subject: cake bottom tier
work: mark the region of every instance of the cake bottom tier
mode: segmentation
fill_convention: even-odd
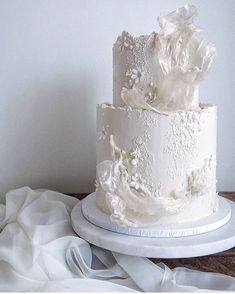
[[[216,176],[216,106],[204,105],[198,110],[171,112],[167,114],[158,113],[148,110],[139,110],[103,104],[97,106],[97,141],[96,145],[97,171],[97,206],[104,212],[110,215],[112,221],[129,226],[147,226],[157,224],[169,224],[196,221],[210,215],[217,209]]]

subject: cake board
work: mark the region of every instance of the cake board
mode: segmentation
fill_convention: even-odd
[[[116,252],[129,255],[153,258],[188,258],[209,255],[227,250],[235,246],[235,203],[222,197],[219,197],[220,201],[225,201],[230,205],[231,211],[230,219],[223,226],[208,232],[196,235],[176,237],[141,237],[115,232],[105,229],[93,224],[84,217],[82,210],[82,204],[84,200],[80,201],[73,209],[71,215],[72,225],[76,233],[82,238],[92,244],[105,249]]]
[[[142,237],[178,237],[194,235],[205,233],[219,228],[228,222],[231,216],[231,209],[230,205],[227,200],[222,197],[218,198],[218,205],[219,209],[214,213],[209,216],[198,221],[188,223],[182,223],[167,225],[156,224],[153,226],[142,227],[138,227],[122,226],[110,220],[110,216],[103,212],[97,207],[96,202],[96,193],[92,193],[85,198],[82,202],[82,212],[85,218],[90,222],[95,225],[104,229],[118,233],[135,236]]]

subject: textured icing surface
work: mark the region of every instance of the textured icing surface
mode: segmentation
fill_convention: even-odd
[[[97,134],[97,206],[111,215],[111,219],[123,225],[140,226],[147,226],[154,223],[167,223],[170,216],[174,215],[177,222],[182,222],[199,219],[210,214],[216,209],[217,199],[215,186],[216,182],[215,176],[216,116],[216,107],[210,105],[199,111],[190,111],[172,112],[167,115],[163,115],[147,110],[132,110],[128,108],[105,105],[98,105],[97,110],[97,130],[101,130],[108,125],[107,133],[104,140]]]

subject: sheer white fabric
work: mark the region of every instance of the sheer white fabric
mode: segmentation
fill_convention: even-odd
[[[100,292],[165,291],[201,291],[201,289],[235,291],[235,278],[215,273],[204,273],[183,268],[177,268],[171,270],[163,264],[154,264],[146,258],[134,257],[115,253],[90,245],[75,234],[71,226],[70,213],[73,206],[77,203],[77,199],[52,191],[34,191],[27,187],[8,192],[1,201],[0,210],[0,291],[79,291]]]

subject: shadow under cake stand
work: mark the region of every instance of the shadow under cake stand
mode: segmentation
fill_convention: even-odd
[[[102,212],[96,207],[95,198],[95,193],[92,193],[76,205],[73,209],[71,215],[72,225],[76,233],[82,238],[92,244],[105,249],[116,252],[129,255],[153,258],[185,258],[209,255],[227,250],[235,246],[235,203],[231,201],[219,196],[219,209],[214,214],[199,221],[186,224],[177,225],[169,227],[158,226],[147,228],[137,228],[120,226],[110,221],[109,216]]]

